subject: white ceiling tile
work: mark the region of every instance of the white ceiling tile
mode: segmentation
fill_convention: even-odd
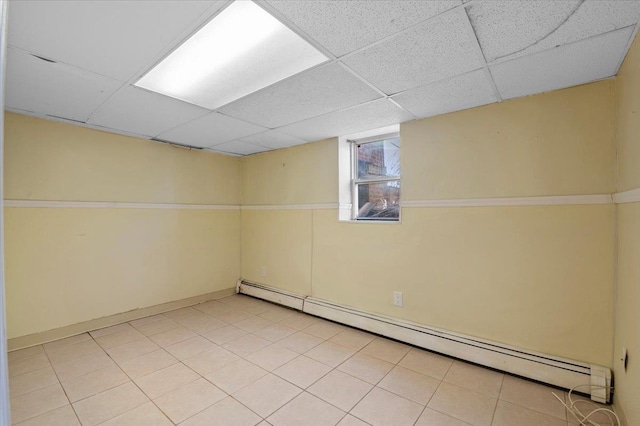
[[[495,102],[499,100],[494,92],[492,84],[485,70],[481,69],[466,74],[413,89],[408,90],[391,98],[418,117],[428,117],[470,108]]]
[[[20,50],[9,48],[7,52],[7,62],[5,103],[7,107],[34,112],[45,115],[51,115],[84,122],[94,110],[121,86],[120,82],[63,64],[46,61]]]
[[[580,0],[554,1],[534,1],[486,0],[473,3],[465,8],[487,61],[491,62],[498,58],[526,48],[538,40],[542,39],[565,21],[580,3]]]
[[[382,96],[338,64],[333,63],[305,72],[279,83],[273,85],[221,108],[219,111],[227,115],[262,125],[271,128],[275,128],[329,112],[355,105],[379,98]]]
[[[242,138],[241,141],[274,149],[278,149],[303,144],[308,142],[308,141],[278,132],[270,129],[269,131]]]
[[[403,110],[387,99],[381,99],[369,103],[334,112],[277,129],[278,131],[311,141],[315,141],[370,129],[408,121],[415,117]]]
[[[629,40],[633,32],[633,26],[531,55],[494,65],[489,68],[500,93],[504,99],[519,97],[573,86],[612,76],[617,73],[617,66],[625,52]]]
[[[480,60],[475,39],[470,32],[465,11],[461,8],[443,14],[402,34],[350,56],[344,60],[347,65],[374,85],[386,93],[391,94],[480,68],[483,64]]]
[[[166,46],[194,24],[206,10],[209,16],[225,3],[218,1],[46,1],[12,1],[9,13],[8,36],[9,45],[123,81],[130,79],[146,65],[160,54]]]
[[[270,149],[262,146],[255,145],[237,140],[235,141],[228,142],[209,148],[208,150],[216,152],[233,154],[240,155],[248,155],[266,151]]]
[[[244,155],[264,149],[277,148],[406,121],[418,116],[430,116],[496,101],[478,46],[470,20],[488,61],[491,72],[503,98],[512,98],[572,86],[615,75],[640,15],[640,0],[561,0],[553,1],[531,0],[414,1],[332,0],[307,1],[267,0],[258,3],[340,57],[342,61],[323,65],[282,81],[221,108],[216,114],[195,106],[130,87],[122,88],[122,82],[139,75],[217,12],[231,0],[31,1],[15,1],[9,7],[6,103],[8,109],[34,115],[47,115],[88,122],[89,126],[124,134],[152,136],[174,142]],[[393,101],[385,99],[350,70],[391,96]],[[54,64],[34,57],[30,53],[58,61]]]
[[[197,147],[209,147],[227,142],[267,130],[267,129],[256,125],[239,120],[217,113],[211,113],[167,131],[157,136],[158,139],[164,140]]]
[[[271,5],[279,12],[336,56],[338,57],[366,46],[461,4],[461,0],[437,1],[399,1],[395,0],[375,1],[366,0],[362,1],[345,1],[341,0],[317,1],[267,0]]]
[[[118,92],[113,96],[95,112],[91,116],[87,123],[149,136],[155,136],[167,130],[211,112],[205,109],[164,96],[132,87],[126,87]]]
[[[469,16],[488,63],[500,59],[510,59],[541,51],[635,24],[640,16],[640,1],[634,0],[601,1],[597,0],[579,1],[517,1],[501,0],[503,1],[478,1],[467,7]]]

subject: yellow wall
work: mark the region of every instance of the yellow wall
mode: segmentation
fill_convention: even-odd
[[[338,161],[336,145],[336,138],[309,144],[300,145],[285,149],[258,154],[242,158],[242,205],[271,205],[296,204],[335,203],[338,197]]]
[[[250,204],[280,204],[280,210],[242,210],[242,278],[392,316],[552,354],[610,366],[613,335],[613,303],[615,206],[609,205],[451,208],[403,208],[401,224],[371,224],[338,222],[337,209],[286,210],[284,204],[337,203],[337,140],[243,158],[243,198]],[[409,123],[401,124],[403,200],[607,193],[614,191],[615,163],[611,80]],[[275,172],[290,160],[305,166],[285,177]],[[405,308],[392,307],[392,290],[404,291]],[[314,199],[303,191],[313,169],[313,193],[324,194]],[[269,194],[269,203],[255,193],[258,184],[260,195]],[[300,198],[290,193],[292,185],[299,189]],[[267,277],[262,277],[260,267],[267,266]],[[291,250],[290,241],[294,241],[299,250]],[[297,264],[291,272],[285,266]],[[596,334],[600,344],[593,344]]]
[[[614,229],[614,205],[596,205],[592,206],[550,206],[466,208],[404,208],[402,214],[402,224],[398,226],[339,223],[333,210],[314,211],[313,272],[313,295],[319,298],[387,315],[537,351],[605,365],[610,363],[611,344],[593,345],[594,335],[601,342],[612,342],[612,293]],[[392,291],[403,291],[405,307],[399,308],[392,305]]]
[[[631,203],[618,206],[618,278],[615,309],[616,315],[615,341],[613,362],[615,378],[615,398],[614,403],[625,412],[629,425],[640,424],[640,273],[640,203]],[[621,360],[623,347],[627,347],[629,359],[626,371]]]
[[[242,277],[250,281],[257,282],[276,287],[300,294],[310,295],[311,291],[312,210],[268,210],[264,211],[250,210],[242,210]],[[262,276],[262,266],[266,268],[266,276]]]
[[[87,320],[233,287],[238,277],[239,227],[239,211],[225,210],[75,209],[55,208],[7,208],[5,212],[5,236],[8,327],[10,338],[73,324]]]
[[[249,156],[242,158],[242,206],[269,206],[309,204],[338,203],[338,161],[336,139],[332,139]],[[241,251],[242,277],[253,282],[257,282],[305,295],[311,294],[312,228],[313,210],[256,210],[242,209]],[[266,277],[261,273],[266,267]]]
[[[237,158],[176,147],[151,141],[137,139],[7,112],[5,134],[5,182],[4,199],[166,203],[201,204],[240,204],[240,163]]]
[[[630,426],[640,424],[640,231],[640,202],[618,205],[618,266],[615,313],[616,313],[613,362],[615,379],[615,397],[614,402],[617,408],[623,410]],[[640,38],[636,38],[616,79],[616,103],[618,163],[618,191],[622,191],[640,188]],[[629,359],[628,368],[625,370],[621,361],[623,346],[628,349]]]
[[[615,189],[615,164],[614,123],[611,105],[613,81],[607,81],[571,88],[407,123],[401,124],[403,199],[407,201],[435,199],[567,195],[612,193]]]
[[[617,188],[618,192],[640,188],[640,68],[640,38],[636,38],[615,80],[616,86],[616,103],[615,108],[617,124],[616,129],[616,137],[618,157],[618,165]]]
[[[195,296],[233,287],[239,275],[240,250],[240,210],[124,209],[96,208],[5,208],[5,251],[8,337],[13,338],[131,310]],[[7,113],[5,117],[5,198],[14,200],[107,201],[150,203],[213,204],[238,204],[240,192],[240,163],[237,158],[176,148],[156,143],[25,116]]]

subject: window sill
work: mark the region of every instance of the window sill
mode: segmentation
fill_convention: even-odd
[[[338,222],[343,223],[356,223],[361,224],[390,225],[400,225],[402,222],[401,217],[400,219],[396,221],[374,220],[368,220],[346,219],[338,219]]]

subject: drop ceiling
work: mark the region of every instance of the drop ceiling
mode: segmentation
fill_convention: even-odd
[[[601,80],[616,74],[637,31],[640,11],[639,0],[543,0],[360,1],[268,0],[255,2],[330,58],[323,63],[214,110],[204,108],[135,87],[134,83],[228,5],[230,1],[106,1],[12,0],[9,5],[8,40],[5,107],[10,111],[73,123],[110,132],[191,146],[230,155],[248,155],[539,93]]]

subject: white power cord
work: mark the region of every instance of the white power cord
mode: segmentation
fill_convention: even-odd
[[[611,388],[598,385],[585,384],[583,385],[577,385],[569,390],[568,395],[569,405],[553,391],[552,393],[566,408],[578,421],[580,426],[602,426],[590,418],[597,413],[604,413],[608,418],[613,426],[621,426],[621,421],[614,411],[606,408],[599,408],[598,405],[590,401],[582,400],[578,400],[574,401],[572,398],[572,394],[575,389],[582,387],[611,389]],[[596,408],[585,414],[577,407],[578,403],[591,406]]]

